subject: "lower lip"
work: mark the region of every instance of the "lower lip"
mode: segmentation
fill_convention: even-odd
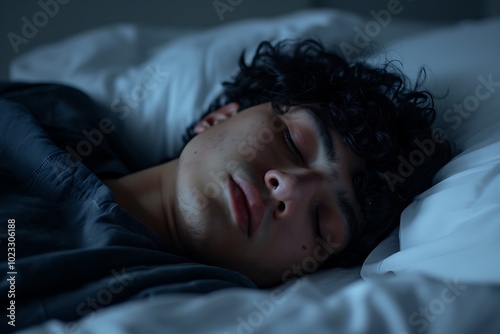
[[[247,236],[249,236],[249,231],[250,215],[246,204],[246,200],[245,196],[242,191],[236,183],[230,177],[230,188],[229,186],[230,192],[231,202],[237,225],[243,233]]]

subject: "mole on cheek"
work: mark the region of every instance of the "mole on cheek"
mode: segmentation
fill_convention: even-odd
[[[302,245],[302,249],[305,250],[307,250],[307,247],[304,245]]]

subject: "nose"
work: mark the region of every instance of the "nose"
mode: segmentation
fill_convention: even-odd
[[[268,171],[264,177],[266,185],[270,193],[271,198],[276,202],[276,207],[275,212],[278,217],[286,217],[295,215],[297,211],[302,205],[311,201],[317,192],[321,183],[321,179],[319,176],[312,173],[291,173],[273,169]]]

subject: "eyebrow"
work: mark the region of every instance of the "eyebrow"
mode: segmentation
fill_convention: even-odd
[[[326,125],[321,120],[317,114],[317,112],[322,112],[317,109],[312,107],[304,107],[304,110],[307,111],[314,121],[313,123],[319,136],[321,145],[323,146],[329,167],[329,174],[334,179],[338,178],[338,173],[335,167],[335,163],[337,160],[334,143],[334,139]],[[347,191],[343,190],[337,190],[335,193],[335,197],[343,216],[345,217],[347,223],[348,235],[348,243],[350,243],[353,237],[356,235],[358,222],[355,213],[352,203],[347,195]]]

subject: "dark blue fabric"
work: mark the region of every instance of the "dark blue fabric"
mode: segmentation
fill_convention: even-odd
[[[113,119],[118,130],[105,136],[80,163],[64,149],[68,144],[75,149],[80,141],[85,140],[82,129],[96,129],[103,118],[111,116],[79,91],[61,85],[25,84],[0,84],[0,200],[2,275],[7,274],[7,219],[15,219],[16,274],[15,285],[16,327],[8,326],[5,316],[1,322],[0,332],[10,332],[54,318],[69,322],[106,306],[134,299],[175,292],[203,293],[229,287],[256,287],[247,277],[231,270],[194,263],[116,204],[109,189],[100,180],[98,176],[120,176],[145,167],[143,162],[130,160],[124,145],[119,142],[113,134],[119,131],[118,119]],[[0,294],[6,297],[10,286],[6,275],[0,283]]]

